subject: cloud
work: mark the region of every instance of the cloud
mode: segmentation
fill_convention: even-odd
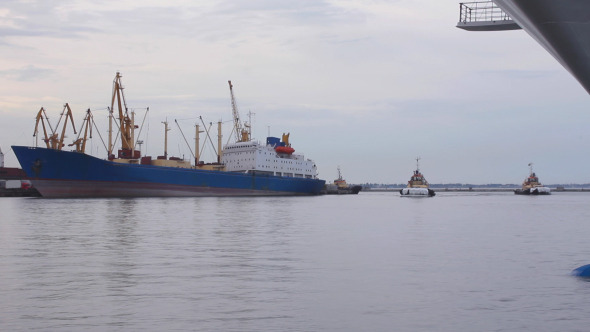
[[[8,0],[1,3],[0,8],[0,40],[5,40],[15,37],[31,37],[72,38],[81,38],[84,34],[97,31],[97,29],[91,25],[87,17],[71,17],[68,15],[64,15],[60,9],[72,1],[20,1]]]
[[[43,68],[37,67],[33,65],[28,66],[16,69],[0,70],[0,77],[11,80],[26,82],[36,81],[47,77],[54,74],[54,70],[47,68]]]
[[[556,71],[550,70],[521,70],[510,69],[506,70],[491,70],[477,71],[484,79],[492,77],[496,77],[503,80],[527,80],[546,79],[550,79],[556,76]]]
[[[254,0],[250,1],[224,1],[219,6],[219,13],[223,13],[234,17],[253,18],[263,18],[270,23],[276,23],[281,22],[285,25],[308,26],[321,26],[337,24],[346,21],[352,24],[362,19],[363,15],[357,11],[348,11],[328,1],[318,0],[303,0],[299,1],[279,0]]]

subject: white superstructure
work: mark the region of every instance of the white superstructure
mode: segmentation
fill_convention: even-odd
[[[223,150],[221,161],[226,166],[226,171],[237,172],[250,172],[254,171],[257,173],[288,177],[295,177],[317,179],[317,169],[315,163],[311,160],[305,159],[303,155],[288,153],[280,153],[275,150],[275,145],[269,144],[263,145],[256,141],[228,143]]]
[[[0,167],[4,167],[4,155],[1,150],[0,148]]]

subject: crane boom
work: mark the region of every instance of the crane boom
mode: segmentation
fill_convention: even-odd
[[[118,110],[119,130],[121,137],[121,148],[118,152],[118,158],[129,159],[136,159],[140,158],[140,151],[135,150],[135,139],[134,130],[136,127],[134,123],[134,111],[131,112],[131,118],[129,115],[128,109],[123,91],[124,88],[121,82],[121,76],[119,72],[117,72],[113,84],[113,89],[110,109],[112,113],[116,104]],[[112,128],[109,131],[109,158],[115,158],[112,155],[113,148],[112,143]]]
[[[237,105],[233,91],[233,86],[231,82],[231,80],[228,80],[230,91],[232,108],[234,124],[234,130],[236,137],[236,141],[242,141],[239,139],[241,139],[240,135],[242,131],[242,125],[240,120],[239,113]]]
[[[235,133],[237,142],[245,142],[250,140],[250,131],[245,128],[249,128],[249,123],[243,126],[240,118],[239,112],[233,91],[233,86],[230,79],[228,82],[230,90],[231,99]]]
[[[42,106],[36,117],[36,122],[35,129],[33,135],[35,137],[37,137],[38,132],[38,128],[39,122],[41,122],[44,135],[43,141],[45,142],[47,148],[51,148],[50,143],[50,137],[53,137],[53,133],[54,131],[49,122],[49,120],[43,107]],[[48,133],[45,123],[45,121],[47,121],[52,136],[49,136]]]
[[[64,144],[65,133],[68,121],[68,117],[70,119],[71,125],[75,134],[77,134],[73,117],[71,109],[68,103],[67,102],[64,106],[64,110],[62,113],[63,116],[65,113],[65,118],[61,135],[59,138],[59,142],[55,148],[58,150],[62,150],[62,148]],[[58,120],[58,124],[59,126],[59,122]]]

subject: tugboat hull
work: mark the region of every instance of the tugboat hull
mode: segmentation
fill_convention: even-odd
[[[515,194],[520,195],[550,195],[551,193],[549,188],[545,187],[537,187],[537,188],[517,189],[514,192]]]
[[[345,194],[357,194],[361,191],[362,187],[362,186],[358,185],[342,187],[339,187],[335,185],[331,184],[328,184],[324,186],[324,189],[319,193],[321,194],[334,195],[334,194],[338,195]]]
[[[400,190],[400,193],[402,197],[431,197],[436,195],[435,191],[431,189],[425,188],[404,188]]]

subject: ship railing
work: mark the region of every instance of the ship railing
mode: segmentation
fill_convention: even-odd
[[[459,28],[472,31],[488,31],[511,30],[520,29],[520,26],[513,21],[511,17],[492,1],[461,2],[460,5],[460,14],[459,21],[457,25]]]
[[[460,3],[460,17],[459,21],[464,23],[475,22],[488,22],[493,21],[512,20],[507,13],[506,13],[492,1],[480,1],[478,2],[472,2]]]

